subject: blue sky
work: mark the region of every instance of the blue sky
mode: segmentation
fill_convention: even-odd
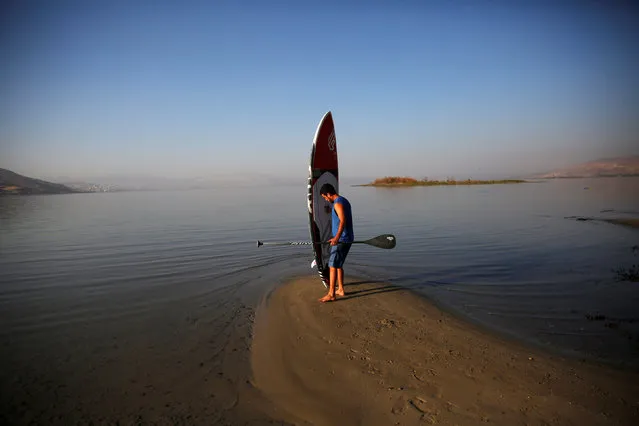
[[[585,0],[552,2],[497,1],[281,2],[14,1],[0,5],[0,167],[43,178],[67,177],[77,179],[116,175],[195,177],[214,178],[222,175],[255,173],[304,180],[314,131],[326,110],[334,113],[342,177],[355,179],[393,175],[468,178],[517,176],[599,158],[639,154],[639,43],[638,10],[623,3]]]

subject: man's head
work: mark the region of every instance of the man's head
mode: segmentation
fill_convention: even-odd
[[[320,188],[320,195],[327,201],[332,202],[337,195],[335,188],[331,184],[327,183]]]

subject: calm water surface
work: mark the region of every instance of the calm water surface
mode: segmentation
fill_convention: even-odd
[[[193,328],[202,327],[201,318],[207,318],[213,347],[218,355],[240,340],[246,349],[247,339],[233,340],[233,330],[250,321],[256,302],[277,285],[296,275],[317,275],[310,267],[311,255],[309,247],[256,247],[255,240],[307,240],[308,236],[304,182],[297,186],[279,188],[275,194],[260,188],[226,188],[181,192],[142,192],[16,197],[0,197],[0,339],[3,367],[2,390],[5,395],[27,375],[42,385],[41,398],[51,391],[45,383],[75,372],[79,377],[109,363],[108,351],[127,345],[143,350],[135,359],[143,365],[144,350],[163,342],[168,351],[179,351]],[[639,230],[597,221],[575,221],[565,217],[582,216],[598,218],[639,217],[639,178],[612,178],[585,180],[561,180],[514,185],[400,188],[343,187],[341,192],[353,203],[356,238],[365,239],[384,233],[395,233],[399,246],[390,252],[359,244],[351,250],[346,272],[363,279],[382,280],[415,289],[448,309],[495,330],[558,351],[636,365],[639,355],[639,284],[617,281],[613,269],[639,263],[631,248],[639,243]],[[98,386],[78,378],[74,386]],[[215,357],[212,368],[224,369],[224,363]],[[318,297],[323,289],[318,279]]]

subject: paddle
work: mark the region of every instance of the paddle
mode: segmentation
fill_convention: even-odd
[[[365,244],[384,249],[393,249],[396,245],[396,239],[394,235],[390,234],[383,234],[376,237],[363,241],[353,241],[353,244]],[[305,241],[272,242],[264,242],[257,240],[257,247],[264,245],[284,246],[305,245],[313,245],[313,242]],[[329,244],[329,242],[322,242],[319,244]]]

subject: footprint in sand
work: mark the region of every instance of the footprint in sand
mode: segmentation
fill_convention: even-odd
[[[395,402],[392,407],[391,412],[394,414],[401,414],[404,412],[407,405],[405,400],[403,396],[400,396]]]
[[[422,415],[421,420],[426,421],[432,424],[437,423],[437,418],[440,414],[438,410],[432,407],[430,407],[426,399],[418,396],[417,396],[409,400],[410,405],[415,409]]]
[[[429,382],[423,380],[417,376],[414,376],[421,382],[418,386],[419,392],[423,395],[427,395],[431,398],[437,399],[441,399],[442,395],[442,388],[436,384]]]

